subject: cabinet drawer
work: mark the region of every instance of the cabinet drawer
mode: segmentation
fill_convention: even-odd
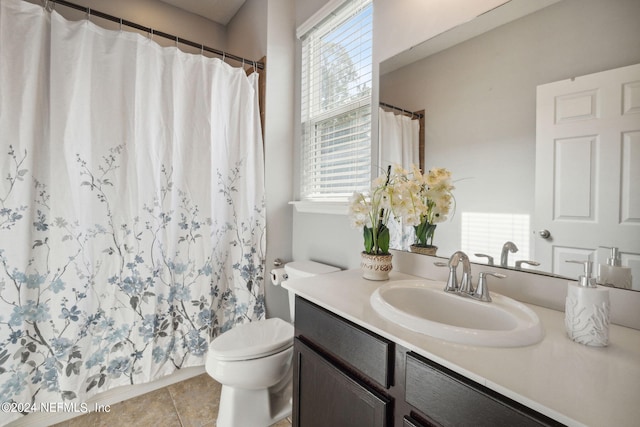
[[[424,425],[416,420],[408,416],[405,416],[403,419],[403,427],[424,427]]]
[[[485,387],[461,376],[443,367],[416,354],[408,353],[406,359],[406,402],[420,411],[430,419],[444,426],[464,425],[487,426],[508,425],[527,426],[562,425],[555,421]]]
[[[324,309],[301,298],[296,296],[296,311],[295,322],[296,336],[304,337],[308,341],[319,347],[324,351],[340,360],[376,382],[385,388],[389,388],[392,381],[391,377],[393,360],[393,343],[354,324]]]

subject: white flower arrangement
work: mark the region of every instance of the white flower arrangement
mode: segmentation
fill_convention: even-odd
[[[402,220],[405,225],[413,226],[416,233],[416,244],[424,246],[432,245],[436,224],[445,221],[454,206],[454,199],[452,191],[456,188],[451,183],[451,172],[444,168],[431,169],[427,174],[423,174],[415,164],[408,170],[396,165],[393,174],[394,215]]]
[[[416,233],[416,243],[424,246],[432,244],[436,224],[447,219],[454,201],[452,191],[455,187],[451,183],[451,173],[445,168],[436,168],[423,175],[418,167],[413,164],[409,171],[396,164],[392,174],[390,165],[387,173],[375,179],[368,193],[355,192],[350,200],[349,213],[351,224],[354,228],[362,228],[366,254],[388,254],[390,237],[387,225],[392,214],[406,225],[413,226]]]
[[[389,253],[390,232],[387,226],[390,216],[394,209],[392,205],[394,186],[391,181],[390,166],[385,174],[373,180],[371,190],[367,193],[354,192],[350,200],[349,209],[349,214],[351,221],[351,225],[355,228],[362,228],[363,232],[365,251],[368,254],[372,254],[385,255]]]

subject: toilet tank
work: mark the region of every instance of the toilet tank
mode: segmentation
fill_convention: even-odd
[[[295,261],[285,264],[284,268],[287,275],[287,280],[303,278],[340,271],[340,269],[336,267],[312,261]],[[295,294],[289,290],[289,304],[291,319],[292,324],[295,318]]]

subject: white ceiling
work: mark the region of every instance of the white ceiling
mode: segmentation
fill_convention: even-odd
[[[162,2],[167,3],[184,10],[204,17],[221,24],[226,25],[237,12],[246,0],[161,0]]]

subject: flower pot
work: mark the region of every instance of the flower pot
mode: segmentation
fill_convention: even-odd
[[[410,252],[426,255],[428,255],[435,256],[438,248],[437,246],[429,245],[423,245],[414,244],[410,245]]]
[[[389,273],[392,269],[392,255],[390,254],[383,255],[369,254],[365,252],[362,252],[361,257],[361,267],[364,279],[380,281],[389,279]]]

